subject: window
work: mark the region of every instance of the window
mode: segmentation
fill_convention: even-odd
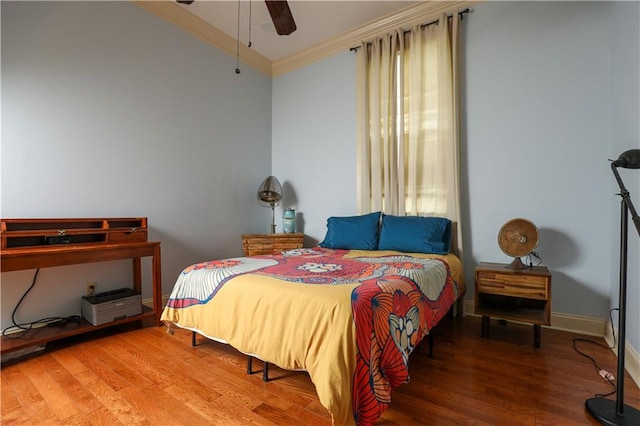
[[[387,214],[429,215],[444,216],[456,221],[458,217],[458,160],[457,97],[456,77],[457,13],[450,23],[444,14],[436,25],[417,26],[408,31],[399,30],[379,38],[363,43],[358,52],[358,128],[358,179],[359,209],[361,213],[381,210]]]

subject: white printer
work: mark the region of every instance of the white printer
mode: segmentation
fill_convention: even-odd
[[[120,288],[122,289],[113,290],[82,297],[82,317],[95,326],[141,314],[142,312],[141,295],[130,288]]]

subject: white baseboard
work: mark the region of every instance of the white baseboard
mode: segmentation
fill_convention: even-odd
[[[639,388],[640,386],[640,356],[632,346],[627,341],[625,344],[625,369],[629,374]],[[612,331],[611,322],[607,321],[606,331],[604,337],[605,341],[609,346],[613,346],[613,351],[617,356],[618,350],[618,341],[616,337],[615,346]],[[618,330],[616,328],[615,332],[617,337]]]
[[[551,313],[551,326],[544,326],[547,328],[604,338],[606,343],[611,347],[613,343],[612,329],[610,321],[587,317],[558,313]],[[625,369],[638,387],[640,387],[640,356],[636,350],[627,342],[625,342]],[[474,300],[469,300],[465,299],[464,310],[465,314],[474,316],[475,306]],[[617,357],[617,341],[615,346],[612,350]],[[617,329],[615,331],[617,336]]]

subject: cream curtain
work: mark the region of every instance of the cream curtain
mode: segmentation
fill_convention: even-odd
[[[444,13],[436,24],[414,27],[410,31],[398,30],[382,37],[363,42],[357,54],[358,85],[357,90],[358,114],[358,208],[361,213],[381,210],[387,214],[402,215],[430,215],[447,217],[456,223],[456,245],[460,256],[462,249],[460,222],[460,169],[458,85],[458,34],[459,14],[455,13],[448,18]]]

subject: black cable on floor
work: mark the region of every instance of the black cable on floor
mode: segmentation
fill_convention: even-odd
[[[615,379],[612,374],[600,367],[595,359],[578,348],[576,344],[582,342],[596,345],[611,351],[615,347],[616,343],[615,328],[614,330],[613,324],[612,311],[620,311],[617,307],[610,309],[610,320],[613,339],[613,346],[607,346],[599,342],[590,339],[582,338],[573,338],[573,346],[574,350],[591,361],[597,373],[612,386],[613,390],[611,392],[604,394],[595,394],[594,397],[603,398],[611,395],[616,392],[616,387],[614,383]]]

